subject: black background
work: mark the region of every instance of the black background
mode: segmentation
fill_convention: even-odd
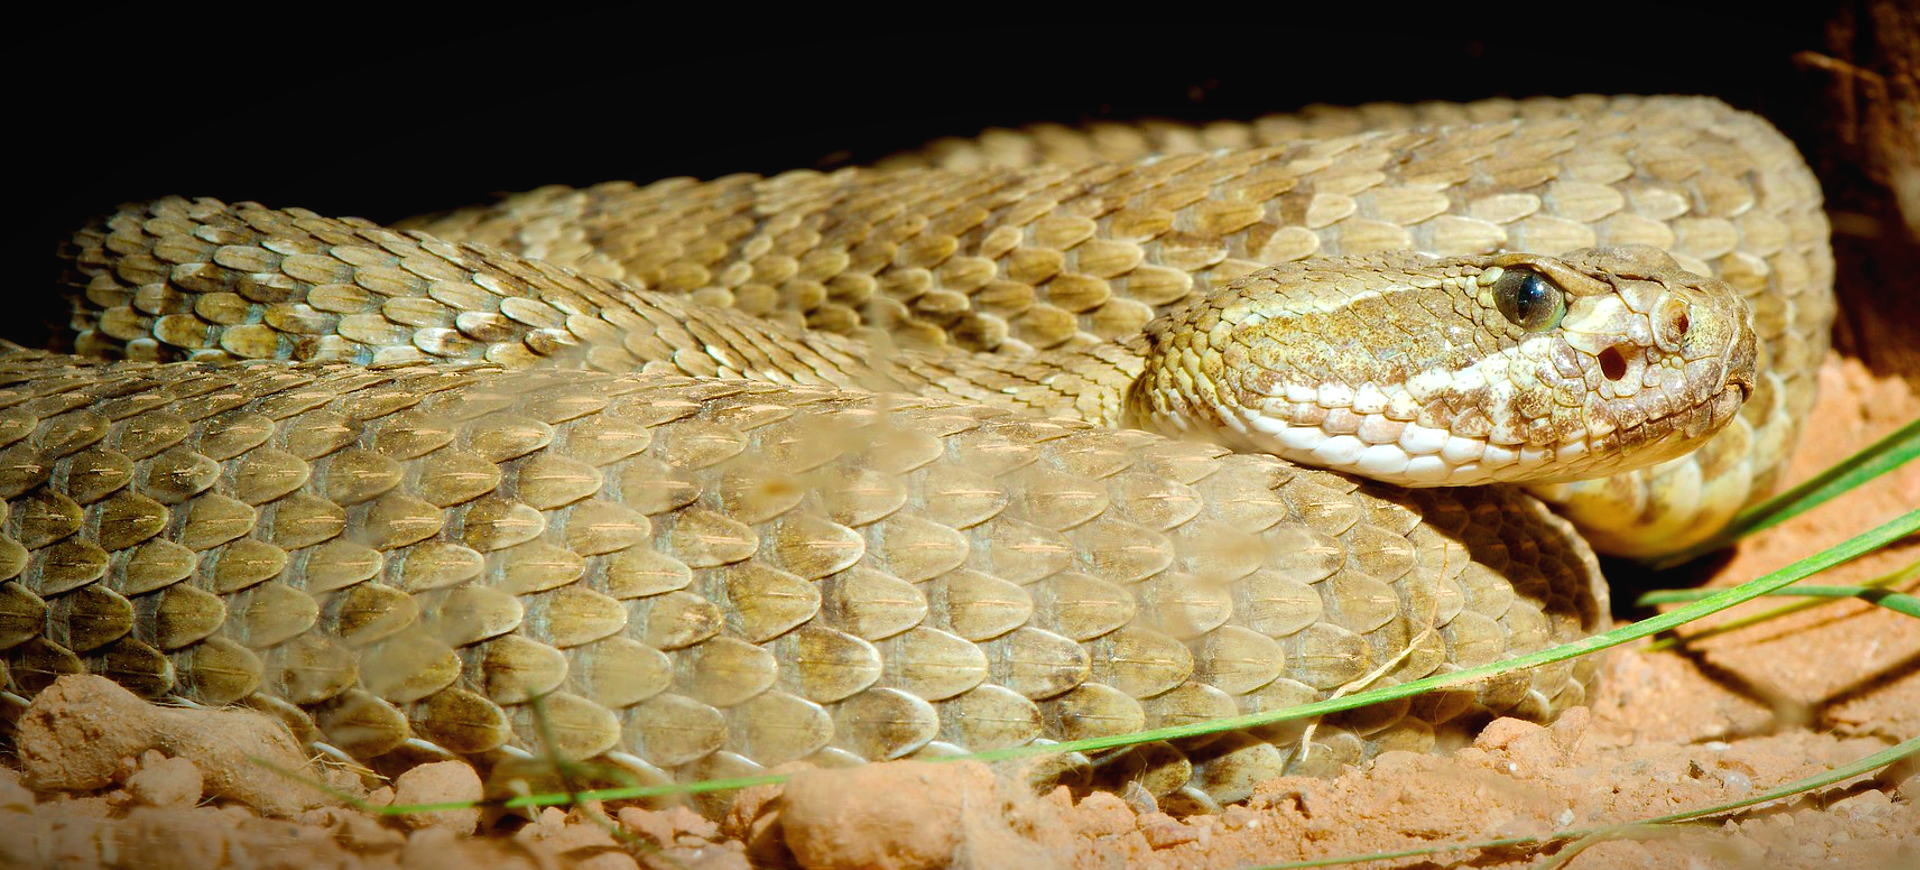
[[[29,227],[10,236],[48,277],[41,283],[16,268],[8,293],[44,297],[58,267],[51,254],[64,234],[120,202],[175,194],[245,200],[386,221],[544,184],[757,172],[858,163],[944,135],[966,135],[990,125],[1114,118],[1242,119],[1311,103],[1605,93],[1708,93],[1771,117],[1793,136],[1819,135],[1795,125],[1815,95],[1793,53],[1819,47],[1825,10],[1815,3],[1763,14],[1645,3],[1387,5],[1336,1],[1309,15],[1281,1],[1246,7],[1176,1],[1156,14],[1114,4],[1053,7],[1000,2],[973,5],[819,6],[767,13],[741,4],[579,11],[555,7],[153,4],[72,6],[17,34],[23,43],[7,57],[17,108],[12,136],[29,155],[13,164]]]

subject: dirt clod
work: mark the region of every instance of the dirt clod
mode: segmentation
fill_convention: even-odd
[[[800,865],[811,870],[870,867],[879,870],[911,870],[949,866],[964,853],[993,853],[997,858],[982,865],[1009,866],[1040,860],[1038,845],[1024,841],[1011,825],[1006,804],[1027,804],[1023,809],[1038,810],[1039,799],[1028,796],[1023,800],[1004,790],[988,766],[972,762],[903,762],[844,769],[804,771],[788,782],[782,799],[781,826],[787,844]]]
[[[375,806],[474,798],[478,780],[461,765],[435,765],[366,794],[358,771],[311,768],[277,721],[244,711],[187,710],[149,705],[95,677],[65,678],[37,697],[15,733],[18,759],[0,758],[0,867],[203,869],[265,867],[551,870],[744,870],[748,867],[1011,868],[1209,870],[1424,848],[1434,854],[1368,866],[1469,866],[1515,870],[1562,857],[1568,869],[1920,867],[1920,763],[1912,760],[1792,801],[1765,804],[1688,827],[1620,830],[1575,852],[1565,843],[1487,852],[1452,849],[1456,844],[1605,826],[1744,798],[1878,751],[1920,729],[1920,627],[1912,618],[1848,601],[1703,641],[1680,653],[1622,649],[1610,657],[1600,693],[1547,728],[1512,720],[1493,721],[1471,747],[1443,757],[1392,751],[1331,778],[1290,777],[1262,783],[1251,800],[1212,816],[1178,817],[1114,793],[1032,795],[1019,776],[962,762],[905,762],[828,772],[797,763],[775,771],[797,775],[791,783],[742,790],[718,826],[688,808],[589,807],[546,810],[511,839],[467,835],[487,814],[465,809],[459,823],[414,828],[335,803],[289,812],[320,795],[311,783],[322,782]],[[1711,580],[1719,586],[1746,580],[1857,533],[1863,523],[1907,510],[1920,498],[1920,463],[1912,463],[1853,494],[1756,537]],[[1810,439],[1789,478],[1803,479],[1920,414],[1920,399],[1903,383],[1874,377],[1850,360],[1823,369],[1825,437]],[[1841,566],[1817,582],[1851,584],[1912,562],[1912,544]],[[261,767],[248,756],[268,757],[294,777]]]
[[[960,843],[962,820],[967,808],[992,802],[993,784],[991,773],[981,764],[908,763],[847,769],[806,771],[795,776],[784,789],[781,825],[787,843],[802,866],[814,870],[867,867],[877,870],[917,870],[949,864]],[[900,800],[903,795],[915,795],[910,814]]]
[[[464,762],[447,761],[423,765],[401,774],[394,782],[393,803],[398,806],[450,803],[475,803],[483,797],[481,780],[472,767]],[[441,827],[458,833],[472,834],[479,822],[482,811],[477,806],[418,813],[406,813],[399,816],[401,823],[410,828]]]
[[[126,780],[125,787],[132,800],[146,806],[161,808],[190,808],[201,799],[204,781],[201,772],[191,761],[183,758],[161,758],[156,758]],[[145,754],[151,756],[158,754],[150,752]]]
[[[1197,841],[1200,837],[1200,828],[1188,825],[1163,813],[1153,813],[1139,818],[1137,824],[1151,848],[1158,850]]]
[[[35,698],[18,725],[16,740],[23,772],[35,788],[53,790],[91,790],[109,785],[128,759],[152,749],[197,765],[207,792],[251,805],[269,815],[284,816],[338,801],[319,789],[288,784],[322,780],[292,736],[279,721],[242,709],[212,710],[168,708],[151,705],[102,676],[63,676]]]

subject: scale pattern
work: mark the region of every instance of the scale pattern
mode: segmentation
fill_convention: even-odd
[[[792,760],[840,764],[1103,735],[1287,706],[1494,660],[1585,636],[1605,624],[1606,592],[1590,552],[1569,526],[1531,499],[1494,489],[1409,493],[1197,444],[954,403],[747,383],[569,371],[505,372],[460,365],[79,364],[72,358],[19,350],[0,357],[0,495],[7,497],[0,560],[0,639],[9,689],[29,697],[62,673],[100,672],[148,696],[258,706],[357,758],[380,759],[414,736],[458,754],[537,746],[536,696],[564,757],[603,759],[653,782],[740,775]],[[1136,752],[1139,764],[1102,769],[1156,792],[1232,800],[1281,771],[1334,769],[1384,750],[1458,746],[1491,713],[1544,719],[1585,699],[1597,663],[1587,659],[1321,722],[1302,760],[1302,723]]]
[[[1646,557],[1683,548],[1718,529],[1737,509],[1770,494],[1811,404],[1834,313],[1831,252],[1818,184],[1790,142],[1763,120],[1707,98],[1617,97],[1315,112],[1307,121],[1264,120],[1248,128],[1212,127],[1227,142],[1265,147],[1149,158],[1139,162],[907,171],[790,172],[778,176],[538,189],[493,204],[407,223],[441,238],[481,244],[818,330],[1019,354],[1136,334],[1150,318],[1264,266],[1314,257],[1409,249],[1446,257],[1509,250],[1553,255],[1599,244],[1648,244],[1669,251],[1684,269],[1734,285],[1752,308],[1764,376],[1736,424],[1702,452],[1644,471],[1548,490],[1601,551]],[[1475,127],[1393,129],[1316,139],[1295,138],[1386,123],[1479,120]],[[1196,143],[1171,135],[1141,138],[1141,146]]]
[[[333,361],[371,365],[433,360],[487,362],[511,368],[560,367],[616,372],[641,371],[952,398],[1112,425],[1118,421],[1120,397],[1142,366],[1137,353],[1113,343],[1021,360],[1001,355],[876,347],[835,334],[795,329],[733,309],[700,307],[683,296],[643,290],[471,243],[452,243],[417,231],[395,232],[364,220],[327,218],[308,211],[174,197],[123,208],[76,233],[67,255],[76,269],[75,349],[88,357],[214,361],[266,360]]]
[[[1591,634],[1604,625],[1605,591],[1586,541],[1535,499],[1504,490],[1408,492],[1192,444],[936,398],[855,393],[876,369],[842,335],[998,353],[1010,378],[1046,351],[1135,333],[1153,316],[1274,261],[1402,248],[1457,254],[1649,242],[1748,295],[1766,374],[1738,422],[1703,452],[1650,474],[1557,493],[1609,549],[1670,548],[1768,488],[1808,405],[1832,310],[1830,256],[1812,175],[1766,123],[1706,99],[1627,99],[1490,107],[1487,126],[1369,133],[1234,152],[1075,167],[836,172],[531,191],[490,206],[416,221],[417,236],[301,212],[180,199],[125,213],[78,236],[78,346],[131,361],[99,364],[17,349],[0,353],[0,657],[8,690],[29,697],[60,673],[102,672],[146,694],[271,709],[308,738],[377,764],[423,747],[499,761],[540,748],[533,698],[565,756],[606,760],[654,782],[747,773],[795,759],[834,764],[1089,736],[1277,707],[1481,663]],[[1229,801],[1269,774],[1326,770],[1385,750],[1455,746],[1492,713],[1544,719],[1586,697],[1596,665],[1588,659],[1337,718],[1136,751],[1128,764],[1067,765],[1063,773],[1126,779],[1156,794]],[[615,281],[686,296],[685,311],[649,320]],[[905,351],[879,362],[952,399],[938,373]],[[752,354],[805,356],[813,376],[778,377]],[[497,370],[560,357],[572,370]],[[719,373],[774,382],[686,380]]]

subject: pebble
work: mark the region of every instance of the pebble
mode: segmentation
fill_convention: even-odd
[[[159,758],[143,767],[126,780],[125,788],[132,800],[139,804],[159,808],[188,808],[198,803],[203,795],[204,779],[197,765],[184,758]]]
[[[841,769],[798,772],[785,786],[781,823],[786,842],[801,866],[813,870],[868,868],[875,870],[926,870],[951,864],[962,841],[964,817],[969,810],[990,814],[996,810],[993,775],[985,765],[973,762],[923,762],[905,761]]]
[[[483,796],[482,781],[470,765],[459,761],[445,761],[418,766],[400,775],[394,782],[392,803],[397,806],[480,801]],[[464,808],[402,814],[397,818],[408,828],[442,827],[457,833],[471,834],[480,822],[481,810],[477,805]]]

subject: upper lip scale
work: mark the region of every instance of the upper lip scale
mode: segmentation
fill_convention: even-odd
[[[1754,385],[1753,380],[1750,376],[1740,375],[1734,375],[1729,378],[1729,385],[1738,387],[1742,391],[1741,402],[1745,402],[1750,398],[1754,391]]]

